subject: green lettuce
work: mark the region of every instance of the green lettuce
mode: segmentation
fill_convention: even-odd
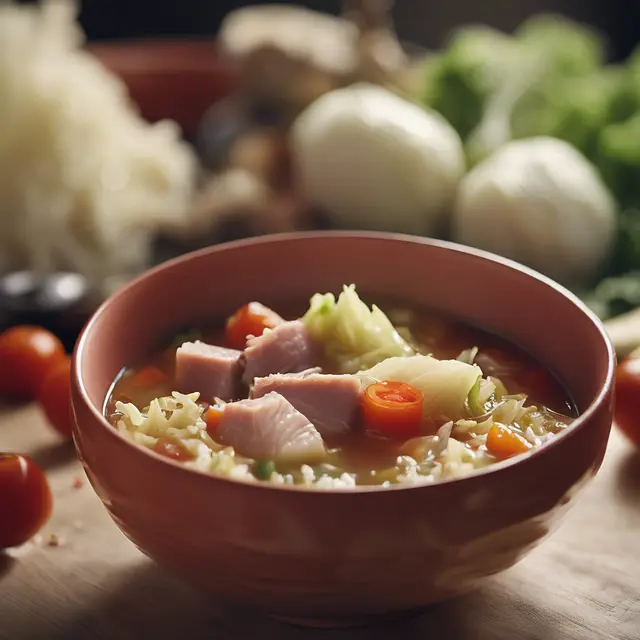
[[[425,61],[422,94],[423,103],[441,113],[457,131],[463,140],[475,129],[482,117],[487,99],[498,87],[508,67],[514,45],[514,38],[492,28],[478,25],[469,25],[455,31],[441,54],[432,56]]]
[[[553,14],[539,14],[525,21],[512,36],[490,28],[471,25],[457,30],[442,53],[428,58],[424,64],[422,99],[424,104],[439,111],[454,126],[465,142],[470,163],[476,164],[510,139],[546,135],[557,137],[570,142],[591,159],[596,150],[598,132],[608,121],[611,103],[624,74],[617,68],[603,68],[605,57],[605,43],[598,32],[587,26]]]

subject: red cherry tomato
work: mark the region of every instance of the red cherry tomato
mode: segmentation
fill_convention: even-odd
[[[260,336],[268,328],[273,328],[285,321],[279,315],[272,310],[258,302],[252,302],[237,310],[227,321],[225,328],[225,338],[227,346],[234,349],[244,350],[246,345],[247,335]]]
[[[65,358],[53,367],[45,379],[38,395],[38,401],[52,427],[62,435],[66,437],[71,437],[72,433],[73,420],[71,406],[71,364],[69,358]]]
[[[52,505],[52,496],[44,472],[28,457],[16,454],[0,454],[0,549],[18,546],[26,542],[38,532],[50,517]]]
[[[640,357],[631,357],[618,364],[616,375],[616,400],[614,420],[617,425],[623,432],[636,446],[640,447]]]
[[[50,332],[42,328],[29,326],[20,326],[9,329],[0,335],[0,394],[19,399],[32,399],[37,395],[44,380],[51,368],[65,357],[64,348],[59,339]]]

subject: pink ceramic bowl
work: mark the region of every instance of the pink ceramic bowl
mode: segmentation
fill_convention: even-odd
[[[310,624],[339,624],[412,610],[470,589],[482,578],[510,567],[546,536],[579,487],[596,473],[602,461],[612,423],[614,354],[601,324],[573,295],[536,273],[488,254],[439,241],[382,234],[320,232],[268,237],[222,245],[183,257],[148,272],[105,303],[89,323],[77,345],[73,370],[73,398],[76,446],[92,485],[119,527],[149,557],[220,598],[250,605],[273,615]],[[363,294],[393,295],[410,303],[427,304],[508,337],[539,358],[565,380],[583,415],[573,426],[542,449],[526,457],[497,464],[489,470],[464,479],[427,486],[378,490],[369,488],[325,492],[275,486],[243,484],[189,470],[123,440],[102,416],[102,407],[112,381],[123,366],[150,353],[173,329],[223,318],[240,305],[254,299],[277,306],[278,302],[305,299],[316,291],[337,291],[343,283],[355,283]]]

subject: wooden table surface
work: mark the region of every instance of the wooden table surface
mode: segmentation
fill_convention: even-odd
[[[613,433],[602,471],[579,498],[558,532],[516,567],[486,582],[480,592],[431,608],[420,616],[398,623],[366,629],[327,631],[297,629],[266,619],[256,614],[219,605],[166,574],[134,548],[111,521],[86,479],[70,444],[60,442],[34,407],[0,409],[0,449],[31,453],[46,470],[55,496],[55,514],[39,538],[0,558],[0,640],[180,639],[213,638],[217,640],[281,638],[285,640],[340,639],[371,640],[386,638],[454,640],[640,640],[640,457],[617,433]],[[59,546],[51,546],[51,533],[58,537]]]

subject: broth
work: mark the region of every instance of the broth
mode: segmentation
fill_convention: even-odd
[[[577,416],[576,407],[566,390],[556,377],[527,353],[508,341],[432,310],[409,309],[387,304],[387,315],[395,325],[407,330],[417,351],[443,360],[454,359],[464,350],[474,346],[479,349],[476,361],[486,376],[495,376],[503,382],[510,394],[527,394],[527,402],[572,418]],[[402,457],[406,451],[406,443],[401,440],[383,437],[357,427],[347,435],[323,435],[328,452],[326,458],[318,467],[320,473],[335,477],[345,473],[353,475],[357,484],[386,484],[393,482],[402,466]],[[130,402],[140,409],[148,406],[153,399],[170,395],[175,390],[175,365],[176,343],[160,351],[139,366],[124,370],[115,382],[105,404],[105,414],[115,427],[121,415],[116,411],[116,402]],[[162,441],[153,448],[156,452],[178,460],[188,460],[193,457],[176,447],[175,443]],[[210,344],[224,344],[224,332],[220,324],[200,331],[201,340]],[[281,463],[276,466],[278,473],[293,478],[293,482],[300,482],[300,464]],[[291,305],[283,316],[291,319],[300,317],[299,309]],[[474,434],[463,434],[456,437],[463,443],[473,441]],[[568,421],[560,420],[552,432],[560,430]],[[246,461],[241,455],[235,454],[238,460]],[[256,461],[246,459],[247,463],[256,465]],[[326,368],[324,373],[334,373]]]

